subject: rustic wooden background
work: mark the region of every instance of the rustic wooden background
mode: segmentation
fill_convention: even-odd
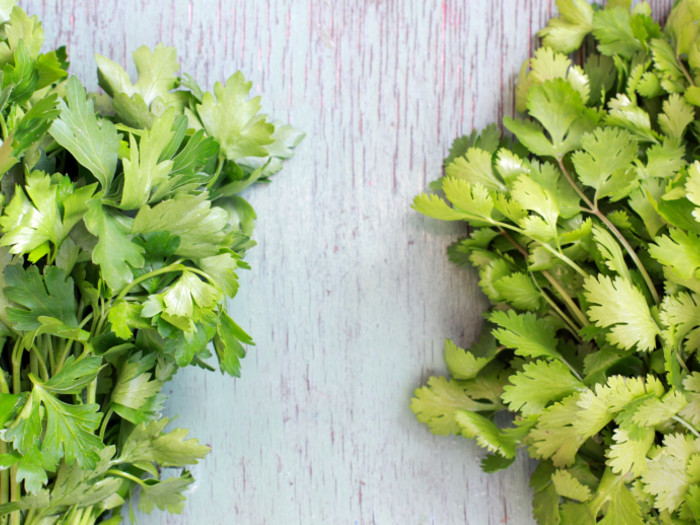
[[[472,271],[452,267],[445,258],[445,248],[463,227],[426,220],[410,209],[410,200],[440,174],[441,163],[453,138],[513,113],[513,83],[520,65],[533,49],[535,34],[556,10],[552,0],[267,0],[55,0],[26,0],[20,5],[43,20],[49,46],[68,45],[72,70],[89,88],[96,88],[93,53],[101,53],[134,70],[130,55],[139,45],[176,45],[184,69],[206,87],[240,69],[263,97],[264,110],[308,133],[294,158],[270,186],[252,188],[246,195],[258,211],[257,247],[249,253],[253,270],[242,275],[242,288],[233,305],[236,320],[255,337],[239,381],[194,369],[185,371],[170,386],[169,413],[214,451],[194,472],[198,480],[180,517],[158,512],[138,519],[141,524],[207,524],[278,525],[354,524],[441,525],[530,524],[529,463],[524,456],[502,474],[486,475],[479,470],[480,449],[463,439],[434,437],[414,419],[408,404],[413,391],[432,374],[443,372],[442,347],[445,336],[467,346],[477,335],[483,303]],[[667,12],[673,0],[651,1],[658,14]]]

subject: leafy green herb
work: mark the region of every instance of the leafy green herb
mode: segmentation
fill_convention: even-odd
[[[192,477],[186,469],[210,452],[182,429],[165,430],[170,421],[160,415],[166,398],[161,389],[182,366],[195,365],[211,369],[212,347],[222,373],[238,376],[249,337],[227,313],[227,301],[238,292],[237,270],[248,267],[243,259],[251,241],[255,211],[238,193],[256,182],[265,181],[282,167],[303,135],[290,126],[274,123],[260,113],[260,97],[248,98],[251,87],[240,72],[214,87],[214,95],[204,91],[187,75],[180,76],[176,50],[162,46],[133,53],[139,77],[133,84],[124,70],[106,57],[97,57],[99,81],[107,96],[99,96],[102,114],[95,113],[95,95],[88,94],[76,78],[67,76],[65,49],[42,53],[43,30],[38,20],[6,1],[0,8],[0,174],[3,178],[0,233],[0,524],[21,525],[119,523],[119,509],[138,488],[140,510],[180,512]]]
[[[443,194],[419,195],[413,208],[435,219],[469,222],[469,235],[449,248],[451,260],[478,268],[480,286],[492,303],[483,337],[466,351],[447,341],[445,355],[451,378],[434,377],[415,393],[411,408],[436,434],[457,434],[474,440],[489,452],[481,465],[489,472],[510,466],[519,446],[541,461],[531,480],[534,516],[541,525],[586,524],[700,523],[700,237],[700,29],[700,4],[695,0],[677,0],[663,29],[652,19],[648,4],[609,0],[604,8],[581,0],[557,0],[559,14],[540,33],[543,45],[523,67],[516,92],[516,105],[525,118],[505,118],[504,125],[516,140],[501,139],[492,127],[456,140],[445,165],[445,175],[434,187]],[[493,416],[506,411],[512,414],[512,425],[500,428]],[[576,50],[583,64],[574,64],[566,54]]]

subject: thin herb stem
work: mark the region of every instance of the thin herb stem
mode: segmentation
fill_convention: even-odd
[[[585,194],[578,186],[568,172],[563,162],[563,159],[560,155],[557,159],[562,173],[570,185],[589,208],[587,211],[593,214],[602,222],[621,244],[634,263],[641,274],[653,299],[655,304],[659,303],[660,299],[653,282],[646,269],[637,255],[635,251],[624,236]]]
[[[541,295],[557,315],[562,319],[571,335],[578,341],[581,341],[578,331],[579,327],[574,322],[556,303],[539,284],[532,274],[531,276],[532,281],[536,288],[537,288]]]
[[[676,415],[675,415],[670,418],[674,420],[677,422],[687,428],[696,438],[700,438],[700,432],[692,425],[686,420],[680,416]]]
[[[542,274],[557,292],[561,299],[566,305],[570,313],[576,317],[582,326],[588,326],[589,322],[587,318],[576,304],[563,288],[563,287],[548,271],[541,271]],[[529,258],[529,253],[514,239],[506,231],[501,228],[499,228],[500,233],[521,253],[526,260]]]
[[[99,433],[100,438],[103,442],[107,427],[107,426],[112,414],[113,414],[113,410],[111,407],[104,416],[102,422]]]
[[[695,83],[693,79],[688,70],[683,62],[683,60],[678,56],[676,56],[676,59],[679,66],[685,77],[690,84],[691,86],[695,86]]]
[[[183,260],[179,259],[169,265],[147,273],[140,276],[124,287],[113,302],[112,304],[121,300],[126,296],[133,287],[153,277],[167,273],[178,272],[189,268],[181,264]]]
[[[120,477],[130,480],[144,487],[145,485],[144,481],[137,477],[133,475],[126,472],[115,469],[110,469],[105,472],[105,474],[109,474]]]

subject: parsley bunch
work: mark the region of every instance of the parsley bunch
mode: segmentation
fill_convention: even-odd
[[[503,120],[514,139],[503,137],[495,125],[456,141],[446,162],[445,175],[436,185],[444,196],[420,194],[413,203],[417,211],[441,220],[469,222],[470,234],[452,245],[448,253],[455,263],[477,267],[480,287],[492,303],[481,338],[467,351],[447,340],[444,354],[451,378],[434,377],[416,391],[411,409],[436,434],[461,434],[489,450],[481,465],[491,472],[511,465],[520,446],[540,462],[531,480],[534,516],[540,524],[700,524],[700,120],[700,1],[678,0],[663,29],[653,20],[647,3],[630,6],[630,0],[609,1],[604,8],[579,0],[558,0],[559,14],[540,33],[542,45],[524,65],[517,86],[516,105],[527,117]],[[496,414],[512,413],[514,422],[504,426]],[[575,51],[582,64],[574,64],[567,54]]]
[[[44,34],[39,21],[5,2],[0,3],[0,200],[0,429],[0,523],[14,525],[120,523],[119,508],[137,488],[140,492],[139,509],[150,513],[155,507],[180,513],[191,476],[184,468],[205,456],[210,449],[187,437],[187,429],[166,430],[169,420],[160,415],[166,398],[161,389],[180,368],[191,364],[213,370],[207,359],[215,353],[220,371],[237,377],[249,337],[227,313],[227,299],[237,294],[237,269],[248,268],[242,257],[250,246],[255,212],[239,193],[253,183],[270,179],[303,135],[260,114],[260,97],[247,98],[252,85],[238,72],[206,93],[187,75],[180,76],[175,49],[158,46],[152,51],[143,46],[133,54],[139,76],[134,84],[123,69],[105,57],[97,57],[99,82],[106,95],[88,95],[76,77],[68,77],[65,49],[41,53]],[[163,467],[176,467],[175,475],[164,475]]]

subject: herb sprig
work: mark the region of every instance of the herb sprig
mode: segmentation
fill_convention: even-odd
[[[540,33],[542,45],[520,71],[515,105],[527,118],[507,118],[502,122],[513,138],[502,136],[495,124],[454,142],[443,176],[434,187],[444,196],[422,194],[413,201],[417,211],[441,220],[469,222],[471,234],[450,246],[449,257],[458,264],[477,267],[480,287],[492,303],[481,339],[467,351],[448,341],[444,352],[451,378],[434,377],[415,393],[411,409],[436,434],[461,434],[490,451],[481,464],[487,472],[510,466],[520,446],[540,462],[532,477],[534,515],[539,524],[700,523],[700,160],[700,1],[678,0],[663,29],[653,20],[646,2],[610,1],[604,8],[579,0],[558,0],[559,14]],[[495,413],[513,413],[513,425],[502,427],[493,422]],[[583,63],[577,65],[566,55],[576,50]]]
[[[304,135],[261,114],[260,97],[248,98],[251,86],[239,71],[207,93],[188,75],[178,75],[180,67],[173,47],[140,48],[133,54],[139,76],[134,83],[122,68],[105,57],[97,57],[99,82],[105,95],[89,95],[75,77],[68,77],[65,48],[41,54],[44,35],[40,22],[17,7],[5,10],[0,7],[0,161],[2,209],[0,230],[0,523],[14,525],[120,523],[119,509],[138,488],[140,510],[180,512],[192,477],[186,469],[210,452],[184,429],[167,430],[169,419],[160,415],[166,398],[162,388],[182,366],[194,365],[213,370],[208,360],[214,351],[221,372],[238,377],[245,346],[253,341],[227,313],[227,300],[237,294],[237,270],[248,267],[243,259],[251,241],[255,211],[238,193],[255,183],[269,181]],[[176,468],[174,475],[164,475],[169,467]]]

